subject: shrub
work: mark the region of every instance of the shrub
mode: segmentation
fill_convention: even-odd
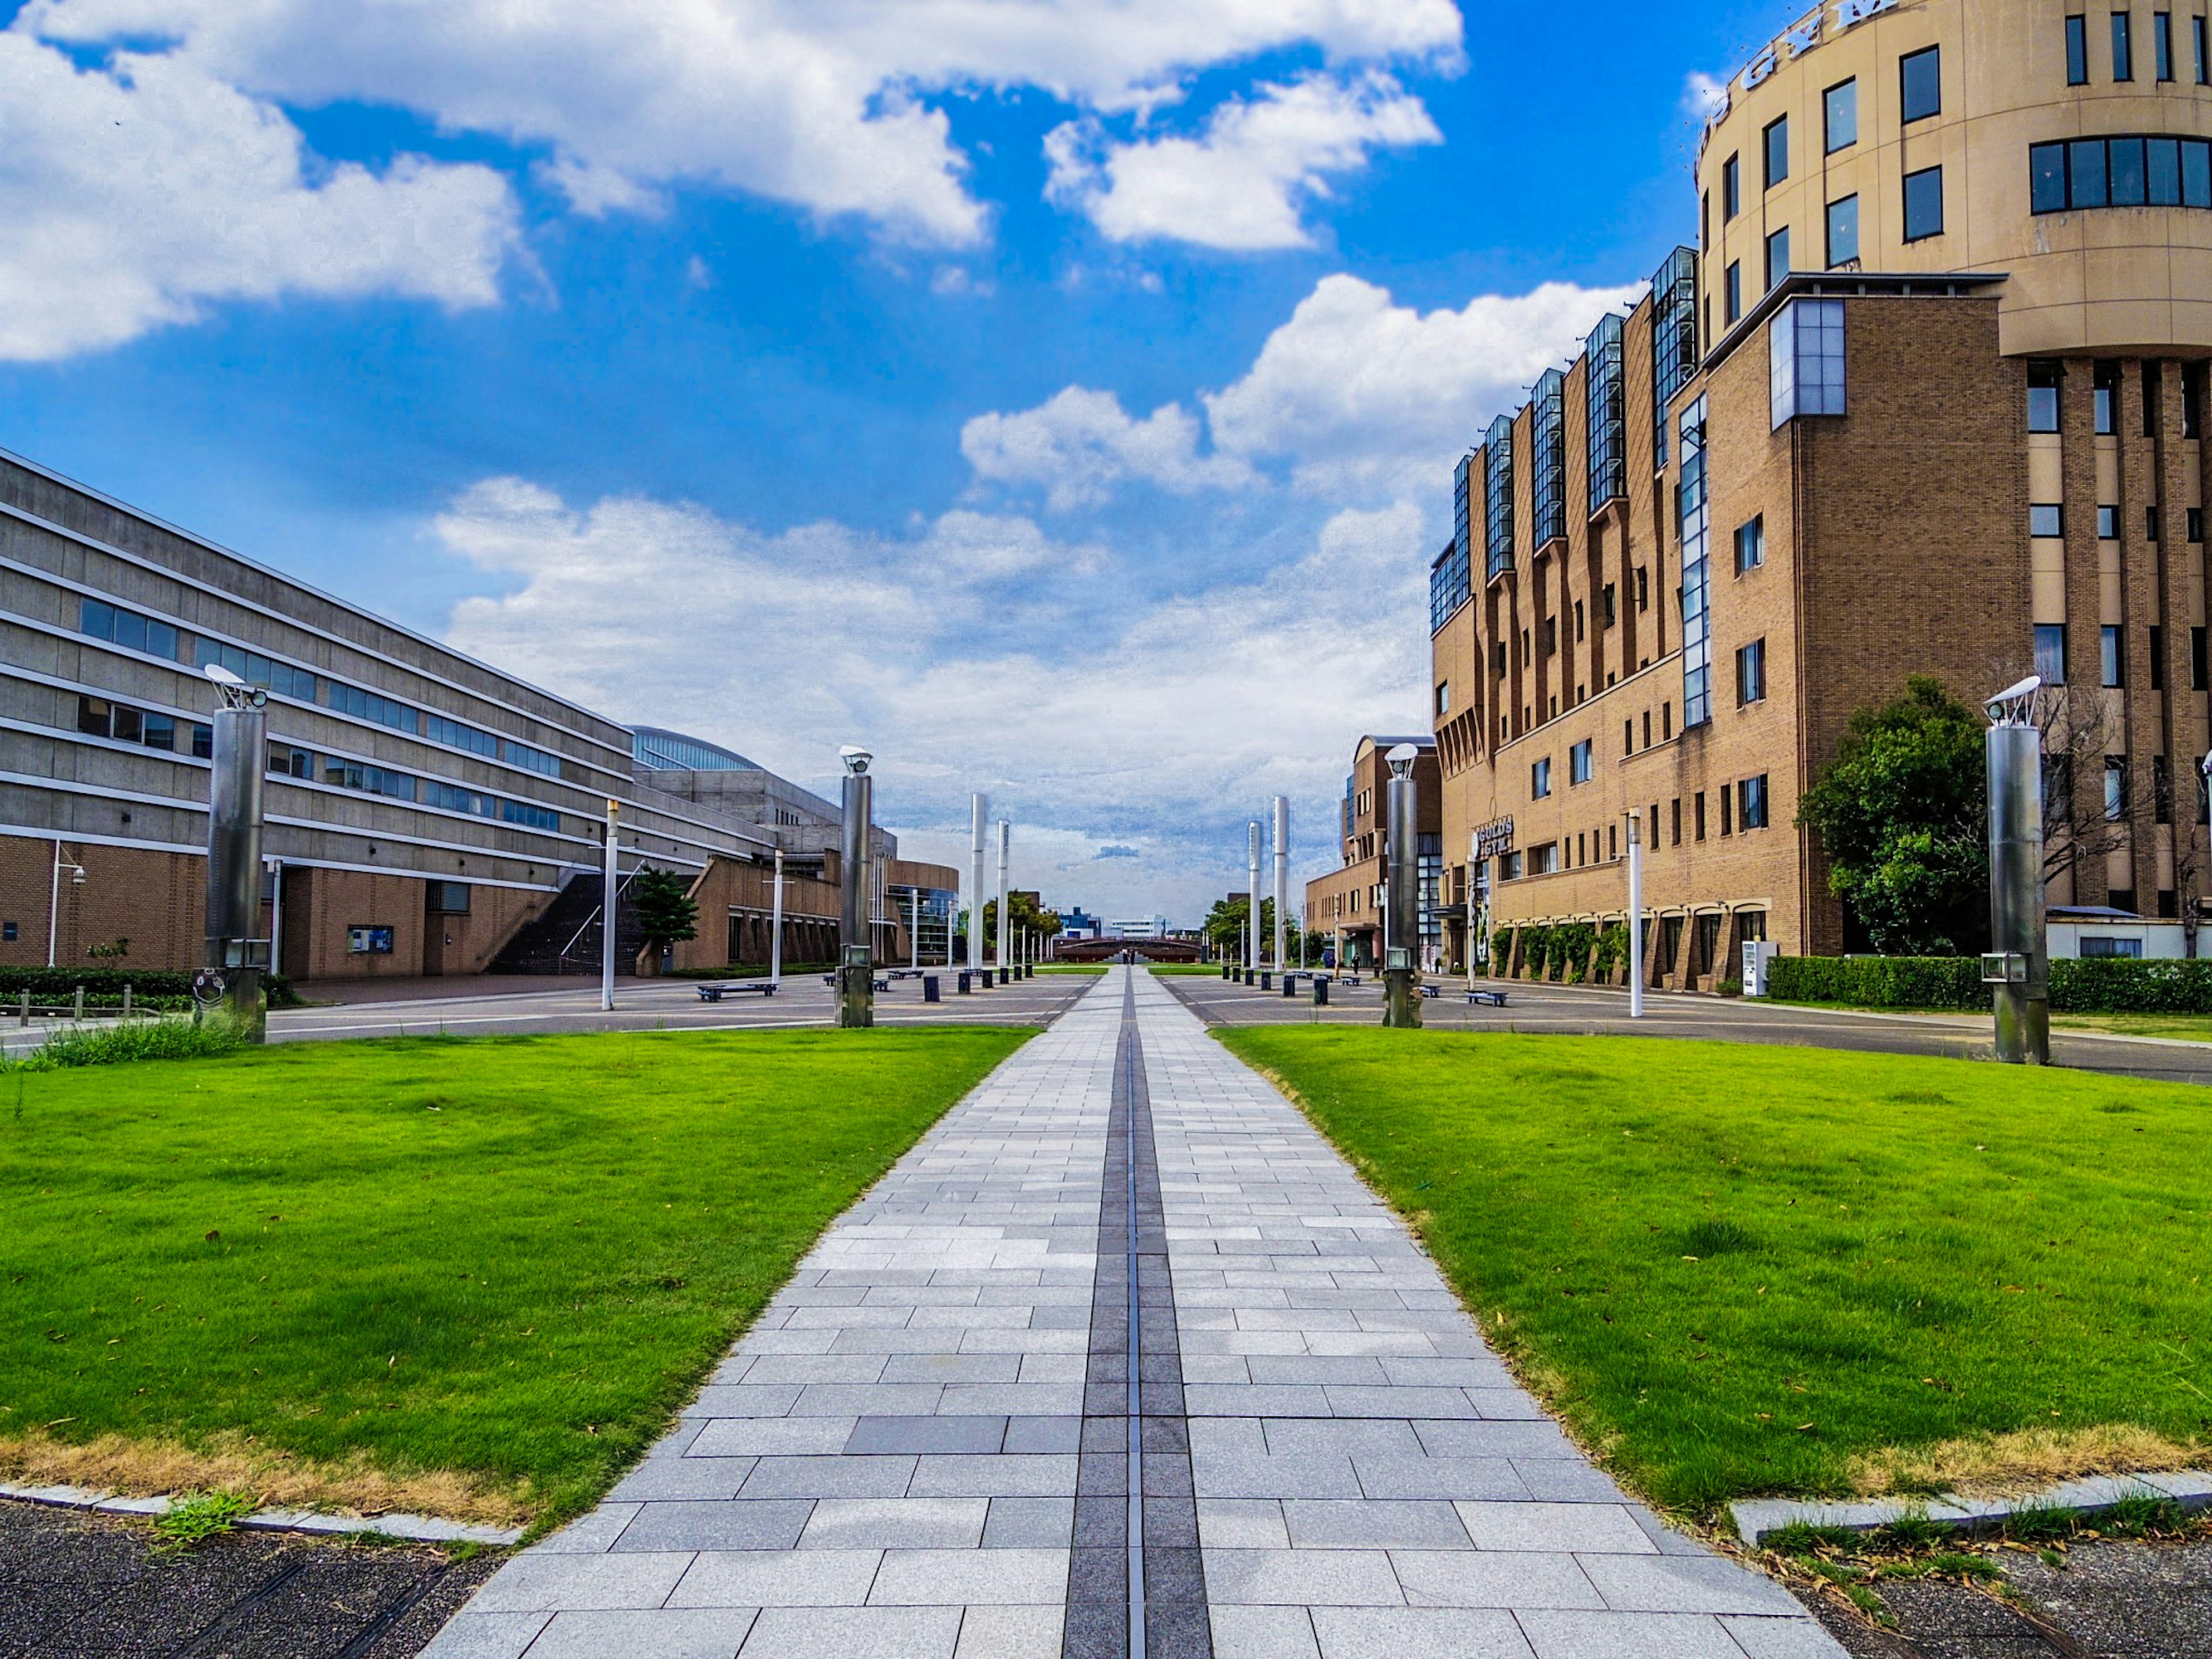
[[[1777,1000],[1814,1003],[1841,1003],[1864,1006],[1985,1010],[1990,1007],[1989,988],[1982,983],[1979,957],[1916,957],[1863,956],[1842,957],[1777,957],[1769,966],[1769,994]]]
[[[1530,926],[1522,929],[1524,975],[1529,980],[1540,980],[1546,977],[1546,969],[1550,961],[1555,929],[1547,926]]]
[[[2133,960],[2118,957],[2057,961],[2051,964],[2051,1006],[2056,1012],[2212,1013],[2212,960]]]
[[[1509,975],[1516,933],[1513,928],[1500,928],[1492,932],[1489,970],[1492,975],[1501,976]]]
[[[1566,983],[1581,983],[1587,976],[1589,962],[1597,941],[1597,932],[1593,923],[1570,923],[1553,929],[1553,958],[1557,969],[1553,977],[1564,979]]]
[[[102,1028],[79,1027],[58,1033],[19,1060],[6,1063],[9,1069],[39,1071],[143,1060],[199,1058],[233,1053],[243,1044],[235,1030],[221,1023],[199,1024],[187,1018],[165,1018]]]
[[[1629,952],[1629,936],[1625,924],[1616,923],[1607,927],[1598,935],[1591,976],[1610,983],[1617,969],[1626,963]]]
[[[150,1006],[191,1007],[191,971],[58,967],[0,969],[0,1006],[17,1000],[24,991],[29,991],[34,1004],[47,1005],[70,1001],[79,986],[86,991],[88,1006],[119,1007],[125,984],[132,988],[134,1002]],[[270,1007],[295,1007],[301,1002],[285,976],[272,974],[264,977]]]

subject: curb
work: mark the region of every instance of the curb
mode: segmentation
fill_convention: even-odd
[[[237,1530],[295,1533],[313,1536],[341,1537],[368,1534],[402,1541],[438,1544],[466,1542],[500,1547],[512,1546],[522,1539],[522,1528],[504,1528],[404,1514],[366,1517],[334,1515],[307,1510],[270,1509],[258,1511],[233,1523]],[[159,1516],[175,1506],[171,1497],[122,1498],[104,1491],[65,1486],[33,1486],[0,1482],[0,1496],[49,1506],[132,1516]]]
[[[2212,1508],[2212,1475],[2193,1471],[2100,1477],[2067,1483],[2018,1498],[1975,1499],[1948,1493],[1933,1500],[1844,1503],[1756,1499],[1735,1501],[1729,1508],[1741,1537],[1755,1547],[1768,1535],[1796,1523],[1871,1533],[1906,1516],[1923,1516],[1938,1524],[1966,1531],[1995,1525],[2025,1510],[2061,1509],[2090,1516],[2110,1510],[2124,1498],[2142,1498],[2173,1502],[2190,1510]]]

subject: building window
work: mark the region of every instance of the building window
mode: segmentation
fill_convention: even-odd
[[[2190,645],[2191,660],[2191,690],[2204,691],[2208,686],[2207,629],[2202,626],[2191,627]]]
[[[2208,19],[2201,15],[2192,18],[2194,76],[2197,85],[2212,84],[2212,38],[2208,38]]]
[[[1705,442],[1706,404],[1702,396],[1683,410],[1680,424],[1680,469],[1676,489],[1682,573],[1682,658],[1685,698],[1685,727],[1693,727],[1711,720],[1711,619],[1708,604],[1710,518]]]
[[[2131,14],[2126,11],[2115,11],[2111,14],[2112,78],[2117,82],[2132,82]]]
[[[2094,373],[2094,429],[2097,435],[2113,435],[2116,431],[2116,403],[2119,380],[2119,367],[2116,362],[2100,362],[2095,364]]]
[[[1726,322],[1733,325],[1742,315],[1742,290],[1741,261],[1729,262],[1726,268],[1724,280],[1724,314]]]
[[[1938,236],[1944,232],[1943,170],[1940,165],[1906,174],[1904,180],[1905,220],[1905,240],[1907,243]]]
[[[2145,539],[2148,544],[2156,544],[2162,539],[2160,510],[2156,505],[2148,506],[2145,512],[2146,529]]]
[[[1694,251],[1677,247],[1653,278],[1652,360],[1654,395],[1653,411],[1654,471],[1668,465],[1669,405],[1697,371],[1699,360],[1696,314],[1697,307],[1698,262]]]
[[[1512,422],[1510,417],[1502,414],[1493,421],[1485,441],[1486,580],[1493,580],[1512,566],[1514,555]]]
[[[1551,792],[1551,763],[1547,757],[1533,763],[1531,768],[1531,799],[1547,798]]]
[[[168,623],[98,600],[85,599],[81,605],[80,631],[88,635],[130,649],[173,661],[178,658],[179,637],[177,629]]]
[[[1857,137],[1856,82],[1855,78],[1828,88],[1824,95],[1824,130],[1826,153],[1832,155],[1855,145]]]
[[[487,817],[498,817],[498,804],[493,797],[453,784],[436,781],[425,781],[422,796],[422,805],[446,811]]]
[[[2037,624],[2034,629],[2034,653],[2035,672],[2046,685],[2063,685],[2066,682],[2066,655],[2067,628],[2062,624]]]
[[[80,696],[76,729],[83,734],[172,753],[176,751],[176,721],[171,714],[143,710],[90,696]]]
[[[1530,409],[1533,442],[1532,510],[1533,535],[1537,548],[1566,535],[1566,448],[1564,422],[1564,375],[1556,368],[1540,375],[1534,391]]]
[[[2041,538],[2060,538],[2063,535],[2063,511],[2062,504],[2040,503],[2030,505],[2030,532],[2032,537]]]
[[[2033,144],[2030,150],[2032,210],[2038,214],[2109,207],[2175,206],[2212,209],[2212,142],[2199,138],[2127,137]]]
[[[1671,702],[1662,702],[1661,712],[1662,720],[1662,741],[1670,739],[1673,734],[1673,729],[1671,712]]]
[[[2159,82],[2169,82],[2174,81],[2172,18],[2168,12],[2154,13],[2153,38],[2154,79]]]
[[[1736,528],[1734,535],[1735,571],[1740,574],[1764,565],[1764,544],[1763,515],[1759,515]]]
[[[422,716],[422,736],[432,741],[495,758],[498,752],[498,741],[495,735],[428,711]]]
[[[1768,774],[1739,781],[1737,788],[1739,826],[1745,831],[1769,827]]]
[[[1768,235],[1765,243],[1765,289],[1770,291],[1780,284],[1791,270],[1790,230],[1785,226]]]
[[[417,712],[410,707],[358,688],[337,682],[326,682],[328,706],[337,711],[413,734],[419,732]]]
[[[2148,629],[2148,646],[2149,689],[2154,692],[2165,690],[2164,661],[2164,629],[2161,624],[2151,624]]]
[[[1701,790],[1693,796],[1693,840],[1703,842],[1707,836],[1706,793]]]
[[[2100,540],[2116,540],[2118,537],[2118,507],[2110,505],[2100,505],[2097,508],[2097,534]]]
[[[2125,682],[2124,642],[2122,628],[2115,625],[2104,625],[2100,630],[2100,657],[2101,684],[2107,689],[2124,688]]]
[[[2088,78],[2086,15],[2070,15],[2065,18],[2065,42],[2068,85],[2087,85]]]
[[[1720,808],[1720,834],[1724,837],[1731,836],[1734,831],[1733,793],[1728,783],[1723,783],[1717,792]]]
[[[2204,508],[2198,507],[2185,508],[2185,520],[2186,538],[2191,544],[2200,544],[2204,541]]]
[[[1439,630],[1469,598],[1470,580],[1465,540],[1455,537],[1432,563],[1431,574],[1431,620],[1432,635]]]
[[[1764,187],[1770,190],[1790,177],[1788,118],[1784,116],[1768,125],[1764,131]]]
[[[2126,770],[2125,757],[2108,756],[2105,758],[2104,778],[2104,817],[2108,821],[2119,821],[2124,817],[2127,807]]]
[[[1601,626],[1609,628],[1616,623],[1618,618],[1618,596],[1616,584],[1607,583],[1603,586],[1601,594]]]
[[[1593,741],[1586,739],[1573,745],[1570,752],[1570,787],[1589,782],[1593,771]]]
[[[1771,423],[1774,428],[1799,416],[1840,416],[1846,412],[1844,301],[1834,299],[1796,299],[1778,312],[1769,325]]]
[[[1741,201],[1740,155],[1733,154],[1727,158],[1723,168],[1723,222],[1732,221],[1740,213]]]
[[[2182,397],[2181,400],[2182,434],[2183,439],[2197,439],[2202,436],[2206,380],[2206,365],[2201,362],[2184,363],[2182,372]]]
[[[1607,313],[1595,327],[1585,346],[1588,366],[1586,412],[1589,493],[1589,511],[1594,514],[1608,501],[1626,496],[1625,342],[1625,320],[1616,313]]]
[[[1765,657],[1765,642],[1763,637],[1738,649],[1736,655],[1737,698],[1739,707],[1765,701],[1766,695]]]
[[[1900,61],[1901,119],[1907,124],[1941,113],[1940,47],[1931,46],[1903,57]]]
[[[1556,872],[1559,868],[1559,845],[1555,842],[1543,844],[1529,850],[1529,874],[1544,875]]]
[[[524,802],[507,800],[501,803],[501,817],[506,823],[556,832],[561,827],[560,814],[554,810]]]
[[[303,702],[313,703],[317,701],[317,678],[311,672],[240,647],[203,637],[195,640],[192,655],[195,665],[204,670],[211,665],[221,665],[248,684],[270,690]],[[331,685],[333,696],[344,688]]]
[[[556,778],[561,775],[561,763],[557,756],[510,739],[503,739],[501,744],[502,757],[507,763]]]
[[[2060,386],[2063,368],[2060,363],[2048,360],[2033,360],[2028,365],[2028,429],[2033,433],[2057,433],[2060,429]]]
[[[1860,227],[1859,198],[1856,193],[1829,204],[1826,211],[1826,266],[1832,269],[1856,261],[1860,256]]]

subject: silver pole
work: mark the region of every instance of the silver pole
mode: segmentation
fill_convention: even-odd
[[[780,987],[784,889],[784,854],[780,847],[775,850],[773,888],[770,982]]]
[[[2027,682],[1990,701],[1986,755],[1991,885],[1991,956],[1985,959],[1984,978],[1992,985],[1997,1059],[2008,1064],[2050,1064],[2048,963],[2044,908],[2042,752],[2041,733],[2032,715],[2040,682]]]
[[[1643,850],[1639,811],[1631,811],[1627,815],[1628,856],[1628,918],[1630,989],[1630,1018],[1640,1019],[1644,1016],[1644,978],[1643,962]]]
[[[1259,821],[1253,821],[1248,827],[1249,882],[1248,945],[1246,967],[1255,977],[1260,965],[1260,941],[1261,904],[1261,877],[1262,860],[1262,829]]]
[[[1386,941],[1384,961],[1386,995],[1385,1025],[1417,1028],[1421,1021],[1414,954],[1419,934],[1418,822],[1415,784],[1412,773],[1419,751],[1409,743],[1393,749],[1387,757],[1392,773],[1387,786]]]
[[[1286,798],[1277,796],[1273,801],[1274,898],[1275,912],[1273,942],[1276,970],[1280,973],[1287,966],[1285,959],[1287,921],[1289,806]]]
[[[616,968],[618,941],[618,830],[619,803],[611,799],[607,799],[603,853],[603,869],[601,1010],[611,1011],[616,1007],[615,994]]]
[[[971,797],[971,839],[969,898],[970,921],[967,937],[967,967],[973,972],[982,966],[983,896],[988,805],[987,797],[977,793]]]
[[[268,940],[260,927],[264,782],[267,768],[267,726],[264,694],[218,682],[226,705],[214,713],[205,932],[205,965],[222,977],[219,1001],[225,1016],[252,1042],[262,1041],[265,1030],[265,1000],[261,981],[268,964]]]
[[[919,932],[919,915],[920,888],[916,885],[910,887],[910,968],[918,970],[920,964]]]
[[[58,915],[58,899],[63,858],[63,842],[58,836],[53,842],[53,861],[52,872],[46,967],[51,969],[57,965]]]
[[[271,973],[282,973],[282,950],[283,927],[283,890],[284,861],[279,858],[269,860],[273,877],[271,889],[272,896],[270,956],[270,969]]]
[[[998,884],[994,957],[1002,983],[1007,979],[1010,907],[1008,899],[1011,829],[1010,821],[1001,818],[999,824],[997,877]]]
[[[843,855],[841,887],[840,1026],[852,1028],[872,1026],[873,1019],[872,780],[867,769],[872,757],[866,751],[848,746],[840,753],[846,769],[842,794]]]

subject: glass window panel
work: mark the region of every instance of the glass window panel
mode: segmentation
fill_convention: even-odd
[[[1784,117],[1769,125],[1764,131],[1765,186],[1770,189],[1790,177],[1788,117]]]
[[[2180,205],[2182,198],[2179,141],[2172,138],[2153,138],[2146,143],[2147,190],[2149,203],[2155,205]]]
[[[1826,264],[1832,269],[1859,258],[1859,198],[1855,194],[1829,204],[1827,211],[1826,242]]]
[[[2172,18],[2170,13],[2160,12],[2154,15],[2154,67],[2156,82],[2164,82],[2173,81]]]
[[[2183,141],[2180,147],[2184,204],[2193,208],[2212,208],[2212,142],[2191,139]]]
[[[2111,16],[2112,77],[2116,82],[2132,81],[2131,17],[2127,11],[2114,11]]]
[[[2069,144],[2069,199],[2075,208],[2098,208],[2108,204],[2106,145],[2102,139],[2075,140]]]
[[[147,644],[147,618],[129,611],[117,610],[114,613],[112,640],[118,646],[143,652]]]
[[[2040,214],[2063,210],[2068,207],[2064,144],[2053,143],[2033,145],[2030,153],[2031,170],[2032,211]]]
[[[2065,35],[2068,82],[2069,85],[2085,85],[2088,79],[2086,15],[2075,15],[2065,18]]]
[[[1900,61],[1902,119],[1908,123],[1937,114],[1941,110],[1940,48],[1932,46],[1904,57]]]
[[[1909,242],[1942,234],[1944,226],[1942,168],[1939,166],[1906,175],[1904,183],[1905,209],[1905,240]]]
[[[1824,96],[1826,149],[1827,153],[1833,154],[1855,144],[1857,137],[1856,80],[1851,80],[1828,89]]]
[[[2035,672],[2048,684],[2063,685],[2066,679],[2066,629],[2064,624],[2038,624],[2034,630]]]
[[[2146,204],[2145,151],[2142,138],[2114,138],[2107,142],[2110,199],[2112,206],[2139,206]]]
[[[148,713],[143,716],[143,744],[150,748],[165,751],[173,751],[175,744],[175,722],[173,717],[165,714]]]

